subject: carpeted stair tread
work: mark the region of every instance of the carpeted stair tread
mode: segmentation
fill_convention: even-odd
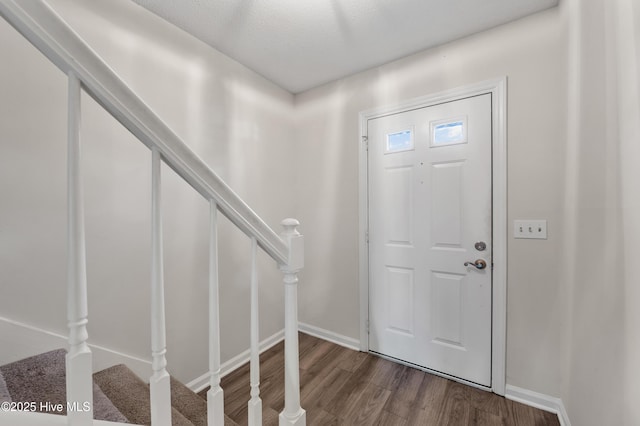
[[[65,410],[56,414],[66,414],[66,392],[65,361],[66,352],[64,348],[14,362],[0,367],[0,401],[35,401],[39,403],[46,402],[53,404],[62,404]],[[150,425],[149,386],[126,366],[120,364],[93,374],[94,407],[94,417],[99,420],[103,420],[142,425]],[[172,424],[176,426],[207,426],[207,411],[206,394],[202,397],[192,391],[179,381],[171,377]],[[239,426],[225,414],[224,419],[225,426]]]
[[[171,392],[172,406],[193,423],[194,426],[207,426],[207,401],[194,392],[181,382],[171,376]],[[239,425],[225,414],[224,416],[225,426],[237,426]]]
[[[94,374],[94,379],[102,389],[105,394],[112,402],[129,420],[132,423],[140,425],[150,425],[151,421],[149,387],[134,373],[129,368],[121,364],[106,369]],[[176,409],[172,407],[172,426],[194,426],[194,424],[184,416]]]
[[[12,400],[10,393],[8,389],[1,370],[0,371],[0,403],[3,402],[11,402]]]
[[[93,382],[93,401],[94,419],[125,423],[129,423],[129,421],[113,404],[107,396],[106,396],[97,383]]]
[[[7,401],[36,402],[35,410],[47,412],[39,403],[62,404],[63,410],[59,412],[48,412],[52,414],[66,414],[66,380],[65,376],[66,364],[66,351],[62,348],[11,363],[0,367],[0,374],[2,385],[0,389],[0,398]],[[127,422],[127,419],[109,400],[95,382],[93,387],[94,411],[94,419],[122,422]]]
[[[207,402],[179,381],[171,377],[171,400],[172,406],[184,416],[192,422],[194,426],[207,426]]]

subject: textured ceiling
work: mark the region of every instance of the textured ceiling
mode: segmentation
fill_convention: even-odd
[[[180,0],[132,0],[293,93],[297,93],[336,79],[496,26],[557,5],[558,0]]]

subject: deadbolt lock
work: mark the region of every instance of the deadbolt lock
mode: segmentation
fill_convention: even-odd
[[[475,249],[479,251],[484,251],[486,248],[486,243],[482,241],[475,243]]]

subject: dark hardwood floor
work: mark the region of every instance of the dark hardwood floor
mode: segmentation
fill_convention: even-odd
[[[505,399],[497,395],[439,377],[368,354],[352,350],[300,333],[301,406],[307,411],[307,425],[437,425],[484,425],[527,426],[560,425],[556,415]],[[278,425],[278,413],[283,409],[284,392],[283,385],[283,342],[261,355],[261,397],[263,401],[263,425]],[[245,365],[222,379],[225,398],[225,413],[240,425],[247,425],[247,403],[249,399],[249,366]],[[205,397],[206,390],[201,393]]]

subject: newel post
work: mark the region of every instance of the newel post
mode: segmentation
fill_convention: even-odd
[[[302,235],[297,232],[298,221],[294,219],[284,219],[281,224],[285,228],[281,236],[289,248],[288,262],[279,266],[284,275],[285,319],[285,406],[279,417],[279,426],[306,426],[306,412],[300,405],[299,355],[298,350],[298,321],[297,296],[298,272],[304,267],[304,240]]]

